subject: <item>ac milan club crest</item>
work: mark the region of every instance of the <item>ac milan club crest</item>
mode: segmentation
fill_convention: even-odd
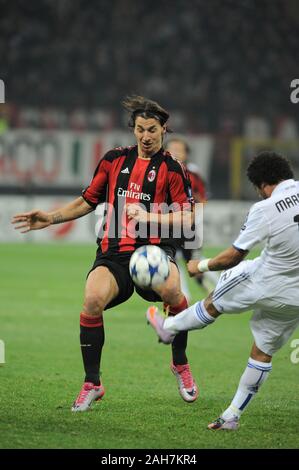
[[[156,176],[156,172],[155,170],[151,170],[148,174],[148,180],[149,182],[153,182]]]

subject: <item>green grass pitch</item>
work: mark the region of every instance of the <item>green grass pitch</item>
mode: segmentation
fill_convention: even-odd
[[[206,427],[230,402],[247,361],[252,341],[248,323],[250,314],[223,316],[212,327],[190,333],[188,353],[193,373],[200,388],[200,397],[194,404],[187,404],[179,397],[175,379],[169,369],[170,347],[159,344],[152,329],[146,325],[145,314],[147,303],[135,295],[126,303],[105,313],[106,339],[102,363],[102,378],[107,392],[103,401],[95,405],[90,413],[71,414],[70,407],[81,386],[83,375],[79,345],[79,319],[86,273],[94,259],[95,246],[67,245],[1,244],[0,249],[0,266],[1,318],[0,339],[4,340],[6,349],[6,365],[0,368],[0,448],[92,448],[99,449],[128,448],[162,449],[241,448],[299,448],[299,365],[291,362],[291,341],[275,356],[271,376],[243,416],[240,429],[237,433],[207,431]],[[194,301],[204,296],[193,280],[190,284]],[[220,250],[207,250],[208,257]],[[292,337],[299,338],[299,330]]]

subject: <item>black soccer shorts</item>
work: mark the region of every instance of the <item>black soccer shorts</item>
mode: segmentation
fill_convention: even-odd
[[[119,293],[105,308],[105,310],[109,309],[123,303],[131,297],[135,290],[142,298],[150,302],[163,301],[157,293],[150,289],[146,290],[139,287],[134,284],[129,271],[129,264],[131,256],[134,251],[114,254],[102,253],[100,246],[97,251],[96,258],[92,267],[87,276],[96,268],[100,266],[103,266],[107,267],[114,277],[117,283],[119,289]],[[176,264],[175,259],[175,248],[171,246],[160,246],[166,253],[172,263]]]

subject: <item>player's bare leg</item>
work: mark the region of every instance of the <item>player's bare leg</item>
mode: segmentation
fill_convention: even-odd
[[[192,376],[186,353],[188,332],[186,331],[182,331],[176,335],[172,342],[172,355],[171,370],[176,377],[180,394],[185,401],[190,402],[194,402],[198,395],[198,388]],[[159,288],[155,289],[161,297],[168,311],[168,318],[175,318],[175,316],[188,307],[188,303],[181,289],[180,276],[177,266],[172,262],[170,265],[170,274],[166,282]]]
[[[90,409],[92,402],[101,399],[104,394],[104,388],[100,381],[100,366],[101,354],[105,338],[103,320],[103,311],[106,305],[118,295],[119,290],[115,278],[105,266],[98,267],[89,274],[86,284],[84,304],[80,317],[80,333],[81,349],[85,372],[85,379],[81,390],[72,408],[72,411],[86,411]]]
[[[272,368],[271,361],[273,357],[260,350],[254,342],[247,366],[240,380],[237,391],[230,405],[221,415],[218,419],[208,425],[208,428],[214,430],[234,430],[238,429],[240,417],[267,378]]]

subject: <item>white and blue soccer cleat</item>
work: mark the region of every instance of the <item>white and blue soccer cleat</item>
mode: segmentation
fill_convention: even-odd
[[[232,418],[228,420],[224,420],[224,419],[220,417],[208,425],[208,429],[213,430],[232,430],[230,431],[237,430],[239,427],[239,419],[236,417]]]

